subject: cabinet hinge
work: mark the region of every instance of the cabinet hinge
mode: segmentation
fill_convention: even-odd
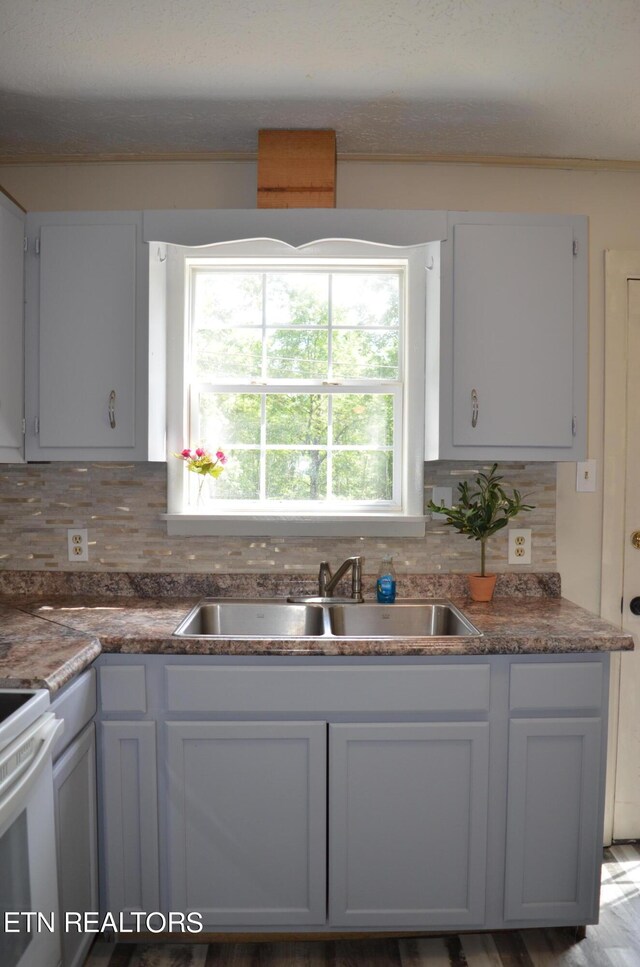
[[[624,599],[624,597],[621,597],[620,608],[621,615],[623,613]]]
[[[35,417],[34,422],[34,431],[36,435],[38,435],[40,426],[39,421],[39,417]]]
[[[26,420],[24,417],[21,422],[22,434],[23,436],[26,435]]]
[[[579,240],[575,239],[573,241],[573,249],[572,247],[574,257],[577,257],[579,248],[578,241]]]
[[[28,240],[27,236],[23,236],[23,251],[25,254],[28,250]]]
[[[38,235],[35,239],[35,254],[38,255],[40,254],[40,238]]]
[[[577,434],[577,421],[575,416],[573,417],[572,418],[572,435],[575,437]]]

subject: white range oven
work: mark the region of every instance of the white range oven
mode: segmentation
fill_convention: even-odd
[[[63,725],[49,710],[49,693],[45,690],[0,690],[0,966],[5,967],[58,967],[61,960],[60,929],[58,909],[52,768],[52,746]]]

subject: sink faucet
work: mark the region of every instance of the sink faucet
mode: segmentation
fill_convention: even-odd
[[[319,593],[320,597],[329,597],[344,574],[351,568],[352,570],[352,587],[351,598],[359,603],[363,601],[361,580],[362,578],[362,558],[358,556],[354,556],[347,559],[342,563],[334,575],[332,574],[329,563],[325,561],[321,562],[319,572]]]

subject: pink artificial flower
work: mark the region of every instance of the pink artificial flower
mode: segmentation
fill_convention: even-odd
[[[216,456],[220,463],[225,464],[227,460],[227,458],[223,451],[220,450],[216,452]]]
[[[201,457],[205,455],[206,454],[206,450],[204,448],[200,447],[195,450],[195,454],[197,457]]]
[[[182,450],[180,455],[186,459],[190,458],[191,456],[191,450],[187,448],[186,448]]]

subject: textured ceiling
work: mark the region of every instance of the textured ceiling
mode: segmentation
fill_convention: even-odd
[[[640,160],[640,0],[0,0],[0,156],[254,151],[259,127],[335,127],[339,153],[512,155]]]

